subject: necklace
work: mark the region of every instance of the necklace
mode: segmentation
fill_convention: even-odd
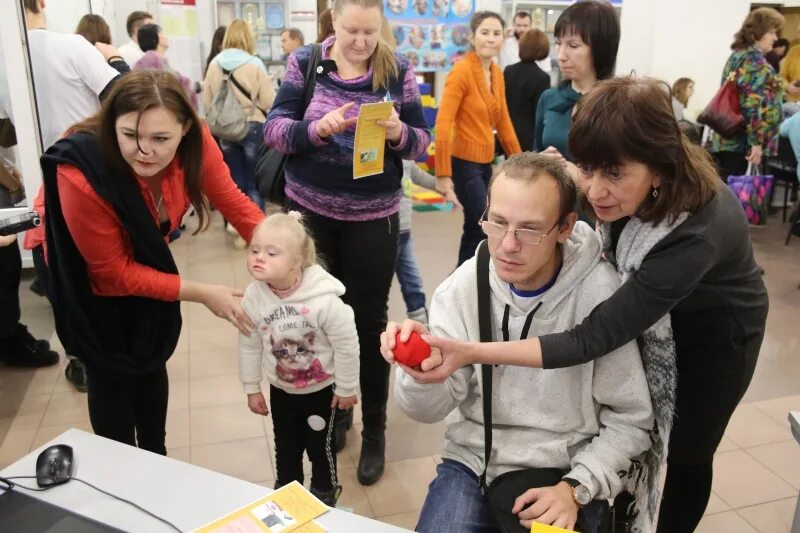
[[[158,214],[162,205],[163,199],[164,197],[163,192],[162,192],[156,205],[155,209],[157,213]],[[154,202],[155,200],[154,194],[153,196],[151,192],[151,197],[152,195]]]

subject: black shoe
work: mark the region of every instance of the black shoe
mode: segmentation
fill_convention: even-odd
[[[341,452],[346,446],[346,435],[348,430],[352,427],[353,419],[353,410],[352,409],[344,410],[337,409],[334,422],[334,452],[337,453]]]
[[[360,484],[366,486],[372,485],[378,481],[383,475],[385,466],[385,435],[383,432],[379,435],[368,435],[364,432],[359,462],[357,472],[357,478]]]
[[[88,391],[88,385],[86,371],[84,364],[79,360],[71,358],[65,370],[65,377],[78,391],[84,393]]]
[[[321,501],[326,505],[330,507],[335,507],[342,490],[341,486],[334,487],[334,488],[328,491],[321,491],[313,487],[310,487],[310,492]]]
[[[363,415],[364,427],[362,434],[362,444],[360,457],[357,470],[357,478],[360,484],[367,486],[372,485],[378,481],[383,475],[385,466],[385,438],[386,416],[385,411]]]
[[[35,339],[24,325],[18,324],[17,328],[11,336],[0,340],[0,361],[7,366],[34,368],[49,366],[56,364],[59,360],[59,354],[49,349],[49,342]]]
[[[45,297],[45,292],[38,278],[37,278],[30,284],[29,289],[36,294],[41,297]]]

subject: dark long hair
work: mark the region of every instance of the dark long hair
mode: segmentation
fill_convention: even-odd
[[[173,113],[178,121],[184,126],[188,125],[188,132],[182,137],[176,153],[184,173],[185,186],[190,200],[198,216],[199,226],[195,234],[208,226],[209,211],[202,189],[202,168],[204,143],[200,120],[194,111],[180,83],[172,73],[160,70],[144,69],[130,72],[116,82],[111,92],[105,99],[98,113],[71,128],[68,133],[84,132],[96,135],[98,139],[105,161],[111,169],[121,176],[131,176],[131,168],[125,161],[120,151],[116,130],[116,122],[119,117],[132,112],[137,113],[140,119],[143,112],[161,107]]]
[[[220,25],[215,31],[213,35],[210,50],[206,62],[203,76],[205,77],[209,66],[212,61],[222,50],[222,45],[226,30],[227,29],[225,25]]]

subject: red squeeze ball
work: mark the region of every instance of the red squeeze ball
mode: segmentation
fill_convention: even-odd
[[[400,342],[400,332],[396,337],[396,344],[393,352],[395,361],[409,367],[414,368],[419,367],[422,361],[429,357],[431,353],[431,348],[429,344],[424,341],[418,333],[415,331],[410,334],[408,341],[405,343]]]

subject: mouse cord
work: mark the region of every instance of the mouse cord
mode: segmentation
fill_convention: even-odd
[[[108,496],[130,505],[138,509],[146,514],[170,527],[179,533],[182,531],[173,524],[165,519],[160,517],[129,500],[120,497],[103,490],[92,484],[79,478],[73,477],[68,478],[47,478],[56,481],[69,481],[71,480],[78,481]],[[32,491],[43,492],[51,489],[59,485],[53,485],[49,487],[41,488],[30,487],[16,483],[11,482],[10,480],[23,479],[38,479],[38,476],[15,476],[11,477],[0,477],[0,480],[8,485],[10,489],[17,487]]]

